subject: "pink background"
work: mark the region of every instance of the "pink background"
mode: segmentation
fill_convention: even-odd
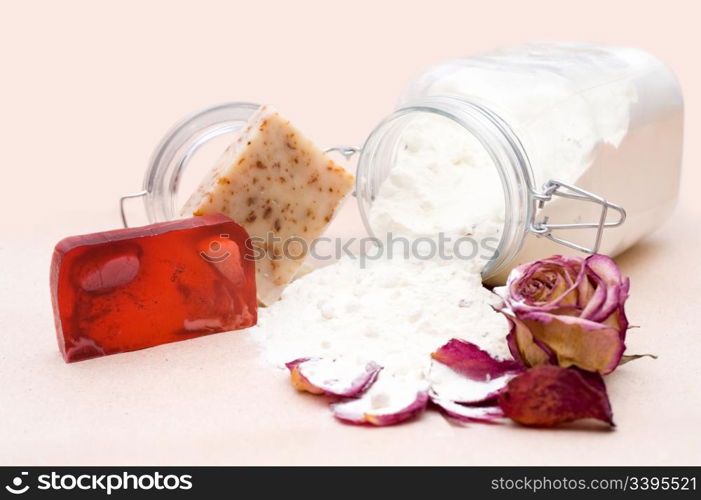
[[[0,229],[0,463],[58,464],[163,463],[286,463],[619,464],[701,464],[699,302],[701,296],[699,170],[701,71],[698,64],[699,30],[692,2],[667,1],[650,4],[638,1],[418,2],[297,2],[121,2],[110,5],[93,2],[22,2],[0,7],[0,129],[3,149]],[[258,362],[255,347],[244,334],[233,332],[73,365],[64,365],[56,349],[48,289],[48,267],[53,244],[63,236],[119,227],[116,202],[120,195],[139,190],[147,158],[165,130],[184,115],[208,105],[237,100],[272,103],[319,144],[360,144],[373,126],[392,109],[406,81],[420,69],[434,62],[531,39],[587,40],[642,47],[666,61],[678,74],[686,99],[686,146],[682,196],[676,213],[664,227],[618,260],[633,282],[628,316],[641,328],[630,332],[629,351],[659,353],[659,361],[641,360],[621,368],[608,379],[617,428],[607,433],[583,429],[533,430],[510,426],[454,426],[433,412],[408,425],[378,430],[345,426],[333,421],[321,400],[296,394],[287,384],[285,375]]]

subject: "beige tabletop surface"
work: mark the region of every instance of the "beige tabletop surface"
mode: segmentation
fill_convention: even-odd
[[[462,3],[437,1],[429,12],[404,2],[370,10],[371,3],[287,2],[272,9],[241,3],[193,2],[186,5],[121,2],[110,7],[89,2],[28,3],[1,9],[0,42],[3,79],[0,88],[1,175],[0,238],[0,464],[701,464],[701,176],[699,147],[701,79],[696,51],[700,42],[691,11],[680,6],[646,10],[636,2],[590,2],[576,19],[557,2],[524,1],[504,20],[505,4],[480,2],[480,23],[468,22],[470,11]],[[273,103],[320,144],[360,143],[374,124],[391,110],[405,81],[420,68],[432,62],[533,38],[589,40],[644,47],[668,62],[680,77],[686,100],[686,143],[681,197],[674,215],[656,232],[617,259],[632,285],[627,311],[632,323],[641,327],[629,332],[628,351],[657,353],[659,360],[644,359],[625,365],[607,378],[617,428],[608,432],[577,427],[538,431],[513,425],[454,425],[433,411],[410,423],[390,428],[368,428],[343,425],[331,418],[323,399],[297,394],[289,385],[286,374],[259,361],[258,348],[244,332],[230,332],[69,365],[58,354],[49,297],[48,272],[53,245],[64,236],[120,227],[116,201],[120,195],[139,190],[147,158],[164,131],[181,116],[207,105],[236,100]],[[129,209],[138,221],[137,204]]]

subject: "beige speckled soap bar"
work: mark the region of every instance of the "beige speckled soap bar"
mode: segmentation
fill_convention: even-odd
[[[285,286],[291,281],[302,264],[313,240],[321,235],[333,217],[341,201],[353,187],[354,177],[344,169],[337,165],[270,106],[263,106],[254,115],[235,142],[229,147],[183,208],[182,215],[225,214],[240,224],[248,231],[257,256],[256,271],[258,298],[261,303],[268,305],[277,300]]]

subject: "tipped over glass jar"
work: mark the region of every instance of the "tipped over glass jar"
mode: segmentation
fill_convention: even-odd
[[[678,195],[683,139],[683,103],[680,87],[670,68],[642,50],[576,43],[533,43],[431,66],[408,85],[396,110],[373,130],[361,148],[340,149],[349,154],[359,151],[355,194],[366,231],[384,242],[389,232],[395,237],[472,237],[488,252],[482,273],[485,280],[498,284],[516,264],[558,253],[604,253],[614,257],[657,228],[672,211]],[[168,134],[155,153],[146,175],[143,191],[130,196],[144,196],[149,220],[155,222],[176,217],[175,199],[182,171],[195,150],[212,138],[240,127],[258,106],[236,102],[206,110],[182,122]]]

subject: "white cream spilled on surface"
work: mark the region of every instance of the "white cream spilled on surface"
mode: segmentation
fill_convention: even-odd
[[[265,359],[279,366],[299,357],[318,357],[341,358],[360,364],[373,361],[384,367],[381,378],[390,374],[406,380],[425,380],[430,366],[430,354],[451,339],[457,337],[473,342],[500,359],[510,358],[505,340],[507,321],[491,308],[497,297],[483,287],[479,275],[469,265],[456,261],[394,259],[368,262],[364,270],[356,259],[346,258],[337,263],[317,270],[292,283],[285,291],[280,302],[259,311],[259,325],[251,330],[254,338],[263,346]]]

